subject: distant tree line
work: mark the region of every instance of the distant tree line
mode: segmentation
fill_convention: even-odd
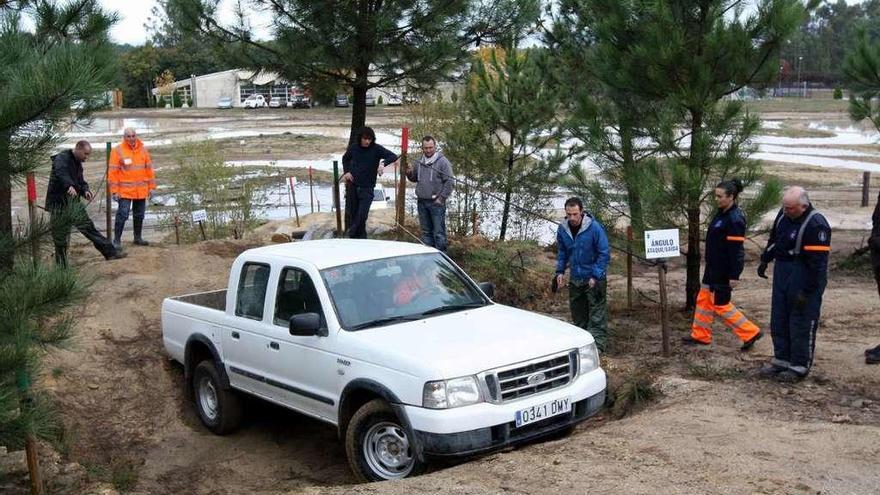
[[[780,53],[780,71],[783,85],[796,84],[798,76],[798,65],[800,61],[800,79],[804,81],[822,83],[827,86],[837,86],[845,80],[844,62],[848,54],[854,51],[859,40],[859,33],[864,32],[870,41],[880,40],[880,0],[869,0],[859,3],[848,4],[845,0],[824,2],[807,17],[791,37],[782,47]]]

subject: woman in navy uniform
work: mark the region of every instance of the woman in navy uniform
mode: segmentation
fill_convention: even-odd
[[[736,179],[719,182],[714,192],[718,210],[709,225],[706,236],[705,260],[706,264],[700,292],[699,292],[690,336],[684,337],[682,342],[689,344],[710,345],[712,338],[712,323],[716,314],[720,316],[725,326],[733,331],[742,341],[741,351],[748,351],[763,334],[757,326],[746,318],[744,314],[734,306],[731,300],[732,289],[736,287],[744,266],[744,246],[746,227],[746,219],[736,202],[739,194],[743,189],[742,183]]]

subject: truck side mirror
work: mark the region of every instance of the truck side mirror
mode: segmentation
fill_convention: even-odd
[[[321,328],[322,328],[320,315],[313,312],[292,315],[289,321],[289,331],[292,336],[308,336],[321,335]]]
[[[479,282],[479,287],[490,299],[494,297],[494,292],[495,288],[493,283],[489,282]]]

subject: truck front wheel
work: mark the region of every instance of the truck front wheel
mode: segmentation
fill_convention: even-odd
[[[223,435],[235,430],[240,424],[242,416],[242,407],[240,399],[234,391],[222,387],[218,372],[212,360],[204,360],[198,364],[193,374],[193,392],[196,409],[202,423],[215,434]]]
[[[426,465],[418,460],[409,434],[386,402],[378,398],[365,404],[355,413],[347,427],[345,442],[347,456],[351,469],[360,480],[368,482],[399,479],[418,474],[424,471]]]

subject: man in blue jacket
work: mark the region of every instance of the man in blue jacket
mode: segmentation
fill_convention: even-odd
[[[604,351],[607,343],[607,325],[606,272],[610,257],[610,249],[607,236],[601,224],[583,210],[583,203],[578,197],[571,197],[565,203],[566,219],[559,224],[557,235],[558,254],[556,273],[557,284],[562,287],[566,266],[571,265],[569,289],[569,300],[573,323],[589,332],[593,336],[600,351]]]

